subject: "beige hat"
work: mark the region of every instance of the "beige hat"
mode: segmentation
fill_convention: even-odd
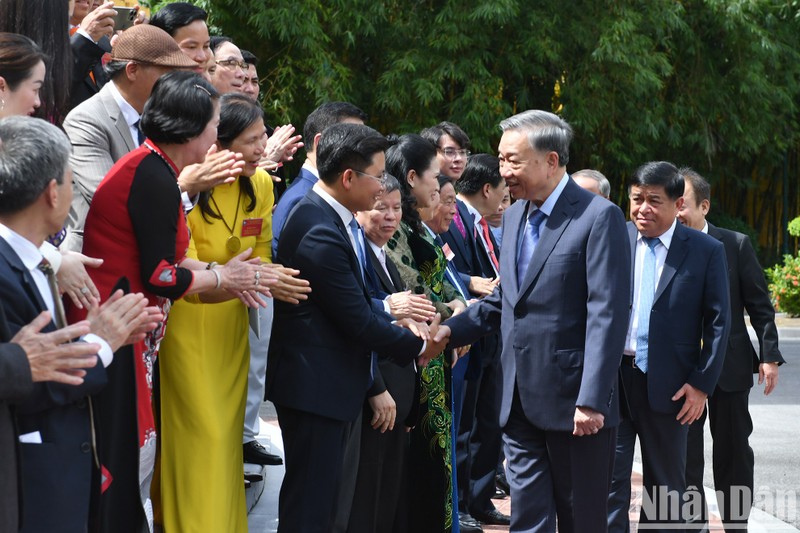
[[[112,49],[111,59],[121,61],[134,61],[138,63],[176,68],[188,68],[197,67],[197,63],[182,52],[175,40],[165,31],[149,24],[139,24],[124,31],[117,39]]]

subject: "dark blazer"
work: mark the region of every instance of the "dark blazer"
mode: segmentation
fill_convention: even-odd
[[[318,180],[314,174],[305,168],[301,168],[300,172],[280,198],[273,213],[272,222],[273,239],[272,242],[272,257],[275,258],[277,254],[279,240],[286,222],[295,205],[302,199]]]
[[[717,386],[722,390],[730,392],[747,390],[753,386],[753,373],[758,373],[758,365],[763,362],[785,362],[778,348],[778,334],[774,319],[774,309],[771,302],[764,274],[748,237],[744,234],[720,228],[709,224],[707,233],[721,242],[724,246],[730,284],[730,333],[722,371]],[[744,318],[745,309],[756,333],[760,347],[760,357],[754,350],[751,343]]]
[[[458,212],[467,231],[467,238],[462,236],[455,221],[452,221],[447,231],[439,235],[445,243],[449,245],[454,255],[452,263],[461,276],[462,281],[468,288],[471,276],[481,276],[480,267],[478,260],[478,251],[475,246],[475,240],[472,233],[474,226],[474,219],[463,201],[457,200],[456,207]]]
[[[71,386],[48,382],[34,384],[32,393],[17,405],[18,434],[22,435],[39,432],[42,444],[20,443],[20,458],[23,492],[23,532],[82,531],[87,527],[93,465],[90,419],[87,396],[99,391],[106,383],[107,375],[100,361],[95,367],[88,369],[82,386]],[[0,238],[0,302],[4,309],[11,335],[29,323],[47,308],[30,274],[14,251],[4,239]],[[56,327],[52,322],[44,331],[53,331]]]
[[[451,341],[455,345],[469,344],[482,334],[500,329],[502,334],[502,355],[503,391],[500,415],[501,427],[508,421],[515,385],[525,414],[531,423],[543,430],[573,431],[575,406],[584,406],[598,411],[605,416],[605,427],[615,427],[619,422],[617,375],[624,344],[629,312],[630,274],[630,251],[625,242],[625,223],[621,210],[606,200],[582,189],[570,179],[543,226],[540,238],[522,283],[518,284],[516,269],[519,238],[529,202],[519,200],[506,211],[504,222],[504,244],[500,256],[500,276],[503,283],[494,293],[446,322],[452,329]]]
[[[275,261],[289,267],[299,269],[303,278],[310,282],[312,292],[307,300],[293,306],[276,300],[273,330],[268,359],[266,394],[268,399],[282,406],[342,421],[353,421],[362,408],[370,382],[371,354],[374,350],[382,356],[405,363],[415,359],[422,347],[422,341],[409,331],[393,325],[386,315],[373,310],[370,296],[361,276],[357,257],[350,243],[348,232],[337,213],[315,191],[310,191],[296,206],[285,226]]]
[[[109,38],[105,36],[96,44],[82,35],[76,33],[70,37],[70,44],[72,51],[73,64],[71,89],[69,94],[70,100],[70,108],[74,108],[97,93],[108,80],[102,64],[103,54],[112,52]],[[90,71],[94,78],[90,77]]]
[[[656,412],[672,414],[680,410],[683,402],[672,401],[672,397],[686,382],[711,396],[721,372],[728,340],[730,310],[727,268],[723,246],[713,238],[677,223],[655,294],[650,319],[647,381],[650,406]],[[629,222],[628,229],[630,251],[635,262],[635,249],[638,231],[634,224]]]
[[[19,496],[20,481],[17,458],[19,452],[13,404],[22,401],[33,389],[31,369],[25,351],[18,345],[9,343],[12,336],[2,306],[0,306],[0,364],[0,492],[3,496],[0,500],[0,530],[14,532],[18,531],[21,503]]]

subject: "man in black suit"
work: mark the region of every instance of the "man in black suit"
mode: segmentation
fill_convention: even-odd
[[[12,337],[3,307],[0,306],[0,387],[0,494],[5,495],[0,501],[0,523],[13,532],[18,531],[20,502],[19,498],[17,454],[17,436],[13,404],[21,402],[31,393],[35,382],[51,381],[74,385],[82,384],[86,369],[97,364],[96,347],[87,343],[70,343],[71,339],[90,333],[87,323],[76,324],[50,333],[41,333],[41,329],[50,324],[50,314],[42,312],[35,320]]]
[[[685,181],[684,204],[677,217],[686,226],[702,231],[722,242],[727,260],[730,285],[731,329],[725,360],[717,387],[709,398],[707,410],[713,439],[713,469],[714,483],[723,524],[728,531],[740,531],[746,525],[753,499],[754,453],[748,442],[753,427],[748,408],[749,393],[753,385],[753,373],[759,373],[759,384],[765,383],[764,395],[771,394],[778,381],[779,365],[785,362],[778,348],[778,334],[774,319],[774,312],[763,271],[748,237],[741,233],[719,228],[707,222],[705,217],[710,208],[710,186],[704,178],[691,169],[680,169]],[[699,528],[707,527],[707,515],[703,487],[704,454],[703,431],[706,415],[705,410],[700,418],[690,426],[686,474],[687,486],[695,486],[703,500],[702,513],[695,525]],[[752,348],[744,317],[745,309],[758,339],[760,355]]]
[[[118,292],[103,306],[91,305],[88,316],[89,334],[84,337],[95,356],[79,375],[84,382],[76,386],[47,382],[36,383],[28,394],[16,404],[23,496],[23,532],[82,531],[87,529],[92,472],[93,437],[87,396],[103,387],[107,381],[105,367],[112,363],[114,350],[118,348],[147,321],[146,300],[140,293],[123,296]],[[53,269],[39,251],[42,242],[61,228],[66,217],[72,196],[71,172],[68,166],[70,144],[64,132],[44,121],[27,117],[11,117],[0,121],[0,301],[8,324],[9,334],[25,331],[23,327],[34,321],[41,328],[41,313],[48,310],[54,322],[48,321],[45,331],[64,328],[66,324]]]
[[[674,530],[683,522],[687,427],[701,416],[707,397],[714,391],[724,360],[729,328],[729,305],[727,271],[724,250],[718,241],[678,223],[676,217],[683,203],[684,180],[675,166],[667,162],[649,162],[638,168],[629,181],[630,219],[628,229],[632,258],[632,304],[620,375],[622,418],[618,434],[616,456],[609,502],[609,531],[621,533],[629,530],[630,483],[635,440],[640,438],[643,467],[643,500],[640,521],[650,530]]]
[[[486,524],[509,524],[510,518],[497,511],[491,499],[494,495],[497,460],[501,452],[502,434],[499,424],[499,415],[501,388],[500,373],[500,358],[501,344],[499,332],[482,338],[470,350],[470,364],[464,389],[462,414],[458,437],[457,454],[460,520],[468,521],[470,516]],[[498,158],[483,153],[471,156],[461,177],[455,184],[458,200],[456,207],[465,223],[465,233],[453,221],[442,237],[455,255],[454,262],[470,274],[470,286],[473,290],[483,282],[490,293],[499,282],[499,248],[490,231],[486,217],[496,212],[505,192],[505,183],[500,174]],[[472,296],[485,296],[479,289]]]
[[[116,13],[113,9],[113,2],[107,2],[91,11],[91,0],[87,6],[85,1],[75,6],[75,12],[71,15],[70,42],[73,63],[72,76],[72,82],[69,94],[70,98],[70,110],[99,92],[108,80],[108,76],[104,71],[102,59],[104,55],[111,52],[110,39],[114,33],[114,17]]]
[[[300,271],[314,289],[307,300],[293,306],[275,301],[275,316],[268,362],[267,398],[275,403],[284,441],[286,471],[279,500],[279,532],[331,531],[349,425],[359,416],[372,380],[373,351],[404,364],[420,356],[422,365],[444,348],[444,342],[425,341],[398,325],[413,327],[410,321],[391,322],[387,314],[373,310],[363,271],[366,250],[352,212],[370,209],[382,188],[387,140],[370,127],[353,124],[337,124],[325,130],[318,145],[317,162],[320,179],[295,208],[286,223],[278,248],[276,261]],[[435,331],[438,325],[435,319],[431,329]]]
[[[407,428],[415,426],[418,413],[418,377],[413,363],[402,364],[379,358],[375,372],[375,382],[368,393],[362,417],[359,461],[352,507],[347,528],[348,533],[369,533],[377,531],[406,531],[409,510],[406,459],[409,444]],[[425,320],[435,314],[435,309],[425,296],[412,294],[407,290],[398,270],[383,248],[399,226],[402,213],[400,186],[395,177],[387,175],[384,181],[384,190],[371,210],[357,212],[357,219],[364,229],[369,266],[368,281],[373,298],[384,299],[392,308],[391,314],[396,318],[418,316],[417,320]]]

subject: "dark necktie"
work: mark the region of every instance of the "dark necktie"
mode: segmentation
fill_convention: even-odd
[[[525,226],[517,262],[517,266],[518,284],[521,285],[526,273],[534,251],[539,239],[539,228],[542,222],[546,219],[547,215],[538,208],[534,213],[529,216]]]
[[[656,261],[655,248],[660,241],[656,238],[650,238],[642,237],[648,247],[644,254],[640,281],[638,311],[637,315],[638,319],[636,341],[635,365],[646,374],[648,365],[649,332],[650,318],[656,285]]]
[[[139,146],[141,146],[144,142],[146,138],[144,134],[141,129],[140,124],[141,120],[137,120],[134,124],[137,134],[137,141]]]
[[[365,278],[366,265],[365,260],[366,256],[361,237],[360,227],[355,218],[352,218],[349,224],[349,227],[354,240],[361,274],[363,281]]]
[[[58,329],[64,328],[67,324],[62,300],[59,293],[55,272],[48,260],[43,258],[41,262],[37,266],[38,269],[45,274],[54,304],[55,316],[53,317]]]

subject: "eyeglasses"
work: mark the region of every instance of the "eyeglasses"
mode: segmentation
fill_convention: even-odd
[[[382,182],[385,180],[388,175],[386,171],[382,171],[381,175],[380,176],[376,176],[363,172],[353,169],[352,169],[355,173],[369,177],[379,181]]]
[[[507,167],[512,170],[515,171],[521,170],[528,161],[521,161],[506,159],[501,156],[498,157],[499,163],[499,168],[501,169]]]
[[[471,154],[470,150],[464,149],[457,149],[449,147],[447,148],[440,148],[439,150],[446,158],[451,159],[455,159],[457,155],[463,158],[468,158]]]
[[[243,70],[247,70],[248,64],[243,60],[239,60],[232,58],[230,59],[220,60],[216,61],[216,65],[221,65],[228,68],[233,68],[237,66]]]

